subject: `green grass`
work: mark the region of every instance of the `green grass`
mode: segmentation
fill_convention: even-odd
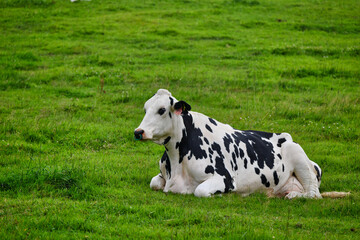
[[[81,1],[77,2],[49,0],[0,0],[0,239],[150,239],[201,239],[358,239],[360,228],[360,167],[359,163],[360,127],[360,57],[360,6],[356,0],[301,1],[225,0],[197,1],[190,0],[132,1]],[[351,191],[351,196],[343,199],[296,200],[270,199],[260,193],[243,198],[236,194],[227,194],[206,199],[152,191],[149,187],[150,179],[158,173],[158,163],[164,148],[151,143],[141,143],[133,141],[133,131],[141,122],[144,102],[156,92],[158,88],[168,88],[176,98],[189,102],[193,109],[238,128],[291,133],[294,140],[302,145],[309,157],[320,165],[324,172],[320,191]]]

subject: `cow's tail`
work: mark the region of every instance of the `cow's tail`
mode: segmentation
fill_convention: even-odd
[[[321,193],[321,196],[324,198],[342,198],[346,197],[350,195],[350,192],[338,192],[332,191],[334,192],[325,192]]]

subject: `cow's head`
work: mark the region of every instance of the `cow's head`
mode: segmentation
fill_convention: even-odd
[[[135,129],[134,135],[136,140],[150,140],[154,142],[159,144],[163,144],[166,138],[172,135],[176,127],[174,124],[176,119],[182,114],[187,114],[191,109],[190,105],[183,101],[177,101],[171,94],[168,90],[163,89],[159,89],[156,94],[145,103],[144,107],[145,115],[139,127]]]

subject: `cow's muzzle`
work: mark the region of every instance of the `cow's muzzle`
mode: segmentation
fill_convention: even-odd
[[[143,138],[143,136],[144,130],[140,129],[136,129],[134,133],[134,136],[135,140],[142,140]]]

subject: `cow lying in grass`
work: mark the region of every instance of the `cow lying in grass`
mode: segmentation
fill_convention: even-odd
[[[160,161],[160,173],[152,179],[150,185],[152,189],[168,192],[187,194],[194,194],[199,197],[208,197],[216,193],[237,192],[245,196],[258,191],[265,191],[271,196],[285,197],[289,199],[297,197],[316,198],[322,197],[319,191],[322,173],[320,167],[308,158],[301,146],[293,141],[289,133],[271,133],[256,131],[243,131],[237,130],[228,125],[219,122],[200,113],[190,111],[192,107],[185,102],[176,100],[168,90],[160,89],[155,95],[146,102],[144,107],[145,115],[140,125],[134,132],[136,140],[150,140],[158,144],[164,145],[166,150]],[[334,197],[339,197],[346,193],[334,193]]]

